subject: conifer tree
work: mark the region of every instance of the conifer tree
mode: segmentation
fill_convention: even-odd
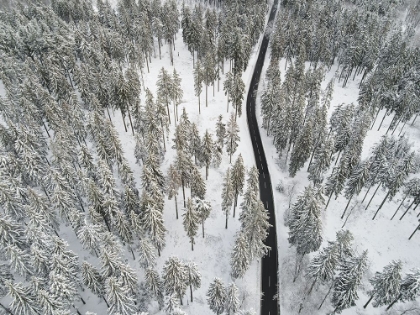
[[[158,251],[159,257],[161,251],[165,245],[165,241],[164,239],[166,230],[164,224],[162,212],[153,204],[149,203],[143,208],[142,220],[144,228],[149,234],[152,242]]]
[[[207,295],[207,301],[209,306],[212,311],[218,315],[222,314],[225,310],[226,302],[226,290],[220,278],[215,278],[213,282],[211,283],[206,295]]]
[[[340,312],[345,309],[355,305],[355,302],[358,298],[357,290],[361,283],[363,275],[367,268],[367,251],[364,251],[360,256],[351,258],[345,261],[340,267],[340,272],[334,281],[334,288],[333,295],[331,301],[334,308],[334,312]]]
[[[176,294],[180,301],[182,306],[182,297],[184,296],[187,286],[188,273],[184,263],[182,263],[176,256],[171,256],[165,263],[163,267],[163,273],[162,277],[165,290],[166,294],[170,296]]]
[[[216,143],[222,150],[224,145],[226,136],[226,123],[225,125],[222,121],[223,117],[222,115],[219,115],[218,120],[216,124],[216,135],[217,139]]]
[[[234,192],[234,204],[233,217],[235,217],[235,212],[239,195],[243,193],[243,189],[245,180],[245,169],[242,156],[240,154],[234,164],[232,168],[231,176],[231,180]]]
[[[400,300],[403,302],[409,301],[413,301],[419,296],[420,292],[420,270],[417,269],[405,275],[401,282],[400,289],[400,293],[398,297],[388,306],[386,310],[389,310],[394,304]]]
[[[163,284],[159,276],[158,272],[151,268],[147,268],[145,274],[146,286],[149,291],[154,295],[157,300],[159,305],[159,309],[162,309],[164,300],[163,289]]]
[[[85,261],[84,261],[82,265],[82,277],[84,285],[86,285],[92,292],[100,297],[104,298],[105,292],[105,287],[104,280],[99,271],[94,266],[89,263]]]
[[[144,238],[139,241],[138,247],[139,257],[139,263],[141,267],[146,268],[150,268],[154,266],[155,265],[156,255],[156,250],[152,243],[146,238]]]
[[[229,167],[226,172],[225,178],[223,183],[222,198],[222,210],[225,214],[226,218],[226,222],[225,227],[227,230],[228,226],[228,219],[232,205],[234,201],[234,188],[231,179],[231,170]]]
[[[177,169],[175,168],[174,164],[171,164],[168,169],[167,182],[167,189],[169,201],[173,196],[175,203],[176,219],[178,219],[178,210],[177,197],[179,188],[181,185],[181,179]]]
[[[200,153],[201,159],[204,164],[206,168],[206,181],[208,178],[208,171],[212,160],[214,155],[215,147],[214,142],[210,133],[209,133],[207,129],[206,131],[201,142],[201,151]]]
[[[197,214],[198,218],[201,223],[202,227],[202,233],[204,239],[204,222],[210,215],[210,213],[212,209],[210,202],[197,198],[193,198],[194,207]]]
[[[383,272],[376,272],[373,278],[369,280],[373,287],[369,292],[370,298],[364,306],[365,309],[373,298],[374,300],[373,306],[376,307],[391,303],[399,296],[400,292],[402,261],[392,261],[391,263],[385,266]]]
[[[106,279],[105,283],[106,293],[107,299],[110,305],[107,311],[111,314],[115,314],[128,315],[132,314],[136,312],[136,308],[134,304],[134,301],[127,287],[123,285],[122,281],[113,276]]]
[[[157,93],[158,99],[162,101],[166,107],[169,121],[169,124],[171,124],[171,121],[169,108],[170,98],[171,100],[173,82],[171,77],[169,73],[162,67],[160,71],[158,76],[157,87]]]
[[[175,121],[179,120],[178,119],[178,107],[181,102],[183,95],[183,91],[181,87],[181,79],[177,72],[175,68],[174,69],[172,77],[172,90],[171,97],[174,104],[174,113]]]
[[[203,76],[203,71],[201,67],[201,65],[199,61],[198,60],[195,66],[193,74],[194,76],[194,87],[195,95],[198,97],[199,113],[201,113],[200,97],[202,90],[202,84],[204,79]]]
[[[37,304],[33,295],[29,287],[25,287],[20,283],[13,283],[7,279],[5,282],[5,286],[8,290],[8,295],[12,300],[10,304],[10,310],[13,314],[32,315],[39,314],[39,310]]]
[[[185,211],[183,214],[183,225],[188,237],[190,238],[191,248],[193,251],[195,242],[194,237],[196,236],[198,229],[199,222],[199,218],[194,206],[193,201],[189,198],[188,197],[187,204],[187,208],[186,206]]]
[[[228,123],[226,127],[226,137],[225,141],[226,147],[226,151],[229,155],[230,157],[229,161],[231,164],[232,155],[235,153],[238,146],[238,143],[240,139],[239,134],[239,127],[237,124],[234,114],[231,114],[231,116]]]
[[[249,266],[250,261],[248,244],[247,243],[246,238],[243,232],[239,232],[236,237],[234,247],[231,256],[231,276],[235,279],[243,277],[245,273]]]
[[[202,199],[206,198],[205,197],[206,191],[206,185],[198,169],[194,164],[193,167],[191,171],[191,184],[190,182],[191,196],[192,198],[196,197]]]
[[[225,311],[227,315],[231,315],[236,314],[239,308],[240,304],[238,293],[238,289],[236,285],[234,283],[230,283],[227,287],[226,290],[226,294]]]
[[[197,289],[201,287],[201,274],[198,270],[198,266],[193,262],[187,262],[189,263],[185,264],[186,271],[188,275],[187,281],[187,285],[190,286],[190,292],[191,302],[193,302],[193,288]]]
[[[191,126],[191,132],[189,136],[190,145],[189,148],[191,153],[194,157],[194,161],[195,165],[199,165],[199,162],[201,162],[201,140],[199,134],[196,123],[192,123]]]
[[[304,164],[309,157],[312,149],[313,135],[313,120],[311,119],[303,126],[303,130],[299,134],[294,145],[291,155],[289,167],[289,176],[294,177],[299,169],[303,167]]]

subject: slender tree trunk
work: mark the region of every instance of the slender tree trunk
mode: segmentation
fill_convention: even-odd
[[[228,227],[228,211],[226,211],[226,218],[225,229],[229,228]]]
[[[185,193],[185,188],[184,181],[182,178],[182,186],[183,196],[184,208],[186,208]]]
[[[402,294],[399,294],[399,295],[386,309],[387,312],[395,303],[399,301],[402,296]]]
[[[365,199],[367,196],[367,195],[369,192],[372,186],[370,186],[367,190],[362,201],[360,202],[363,203]]]
[[[130,245],[128,246],[132,254],[133,260],[135,260],[135,255],[133,250],[131,246]]]
[[[326,206],[325,206],[324,210],[326,210],[328,206],[332,196],[333,192],[331,192],[328,199]]]
[[[210,165],[206,164],[206,181],[208,178],[208,174],[209,166]]]
[[[388,192],[380,205],[374,215],[372,219],[373,221],[384,204],[390,193],[389,190]]]
[[[301,255],[300,259],[298,259],[298,255],[297,254],[297,259],[295,268],[295,272],[293,280],[293,284],[295,282],[299,274],[301,269],[301,265],[304,257],[306,253],[303,253],[303,255]]]
[[[420,229],[420,223],[413,232],[408,239],[408,240],[412,240],[411,239],[417,231],[418,230]]]
[[[46,126],[44,121],[43,120],[43,125],[46,132],[49,138],[51,137],[49,132]]]
[[[190,283],[190,290],[191,302],[193,302],[193,293],[192,286]]]
[[[178,219],[178,210],[177,201],[177,197],[178,196],[174,195],[175,206],[176,214],[176,219]]]
[[[366,206],[365,210],[367,210],[370,205],[370,204],[375,196],[380,186],[380,185],[379,183],[374,193],[369,201],[368,205]]]
[[[381,127],[384,120],[388,114],[388,111],[386,111],[382,119],[377,131],[379,131]]]
[[[202,220],[202,231],[203,239],[205,237],[204,226],[204,220]]]
[[[342,220],[344,216],[353,197],[354,195],[353,193],[350,197],[346,206],[341,217]]]
[[[357,203],[356,201],[356,204],[352,207],[347,216],[342,226],[343,229],[348,220],[354,208],[356,207]]]
[[[124,117],[122,109],[120,109],[121,113],[124,126],[125,130],[126,133],[128,131],[127,128]]]
[[[128,110],[128,114],[129,120],[131,127],[133,135],[133,137],[135,133],[134,131],[133,122],[132,124],[132,119],[129,107]]]
[[[338,156],[337,155],[336,160],[334,166],[336,165],[339,160],[340,156],[342,152],[343,151],[339,151]]]
[[[401,202],[397,209],[393,215],[390,220],[394,220],[393,219],[399,210],[401,206],[402,206],[408,195],[407,193]]]
[[[145,57],[147,67],[148,73],[150,73],[149,64],[147,54]]]
[[[413,126],[419,114],[416,114],[416,115],[413,120],[411,124],[411,126]]]
[[[174,102],[173,106],[174,104],[174,119],[175,125],[176,127],[176,122],[178,118],[177,116],[176,109],[176,103]]]
[[[105,297],[103,295],[102,298],[106,304],[109,309],[109,304]]]
[[[200,94],[198,97],[198,104],[199,110],[199,114],[201,114],[201,110],[200,99]]]
[[[82,297],[81,296],[79,297],[83,304],[85,305],[86,303]]]
[[[399,136],[400,136],[406,125],[407,121],[405,121],[398,135]]]
[[[183,303],[183,302],[181,294],[179,294],[180,304],[182,307]]]
[[[373,295],[372,295],[363,307],[365,309],[369,304],[373,298]]]
[[[191,248],[193,252],[194,250],[194,240],[195,239],[191,238]]]
[[[380,111],[380,109],[379,107],[376,113],[375,117],[370,128],[371,130],[373,128],[375,124]]]
[[[315,278],[312,284],[311,285],[311,286],[307,294],[308,295],[310,295],[317,281],[317,278]]]
[[[166,147],[165,134],[164,129],[163,122],[161,119],[162,134],[162,138],[164,147],[164,151],[166,152]]]
[[[406,214],[406,212],[407,214],[409,210],[414,203],[415,201],[415,200],[414,198],[412,202],[400,218],[399,220],[402,220],[403,218]]]
[[[206,107],[208,107],[208,86],[206,83]]]
[[[111,117],[110,114],[108,107],[106,107],[106,112],[107,110],[108,117],[111,123],[112,123]]]
[[[6,307],[1,303],[0,302],[0,306],[5,310],[7,314],[16,315],[13,313]]]
[[[334,283],[333,281],[327,293],[319,306],[318,309],[319,310],[322,306],[329,294],[334,284]]]
[[[233,213],[233,218],[235,218],[235,213],[237,205],[238,193],[236,193],[235,196],[234,204]]]
[[[167,109],[168,117],[169,124],[171,124],[170,112],[169,107],[169,102],[166,102]]]

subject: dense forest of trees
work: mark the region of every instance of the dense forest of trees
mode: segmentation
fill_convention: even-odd
[[[406,3],[407,14],[403,26],[397,20],[397,15],[403,4],[399,1],[323,1],[283,0],[271,36],[271,53],[264,89],[261,94],[261,103],[263,126],[271,137],[280,159],[288,169],[290,177],[294,177],[306,165],[310,183],[290,208],[286,221],[289,231],[289,243],[296,248],[295,282],[301,271],[305,255],[319,250],[323,240],[321,210],[327,210],[332,197],[344,196],[347,200],[342,209],[341,219],[345,219],[343,228],[356,205],[364,202],[367,210],[380,187],[385,192],[382,202],[372,215],[372,220],[376,219],[383,205],[399,194],[403,197],[391,220],[402,209],[400,220],[420,203],[418,183],[419,157],[404,132],[407,124],[413,124],[420,112],[420,49],[412,44],[419,21],[418,0]],[[338,232],[336,242],[331,242],[314,257],[308,268],[307,276],[312,283],[305,297],[309,295],[317,283],[329,284],[329,290],[320,307],[332,290],[331,302],[334,314],[354,305],[363,274],[367,267],[367,252],[356,253],[348,247],[352,237],[349,232]],[[413,295],[408,299],[404,299],[401,262],[391,262],[382,273],[378,273],[370,280],[373,286],[367,307],[372,298],[374,307],[412,300]],[[335,84],[339,83],[344,87],[356,77],[360,80],[358,102],[354,104],[339,104],[327,118]],[[384,131],[381,140],[371,148],[369,158],[361,160],[366,133],[374,127]],[[325,75],[333,66],[337,67],[336,75],[327,85],[325,89],[321,88]],[[387,130],[381,126],[386,116],[392,116],[392,120]],[[406,276],[416,278],[418,271],[414,271]],[[363,201],[356,200],[363,190],[364,194]],[[280,70],[280,60],[285,61],[285,68]],[[405,206],[405,198],[411,201]],[[419,228],[418,224],[410,238]]]
[[[237,150],[239,138],[236,117],[240,116],[244,87],[241,76],[247,65],[250,54],[264,27],[267,5],[254,0],[186,5],[172,0],[121,0],[114,9],[107,0],[52,0],[50,4],[39,1],[13,5],[0,13],[0,80],[5,91],[0,100],[0,313],[16,315],[81,313],[78,308],[86,303],[87,288],[107,305],[109,314],[146,314],[151,298],[168,314],[185,314],[180,308],[187,290],[193,303],[193,291],[201,286],[201,275],[196,263],[170,257],[165,263],[161,273],[156,270],[156,260],[165,248],[167,231],[163,216],[165,197],[175,200],[175,219],[180,217],[193,250],[200,226],[205,238],[205,222],[213,209],[206,197],[206,179],[211,176],[210,167],[218,167],[225,151],[231,161]],[[144,84],[143,75],[150,70],[152,58],[162,58],[162,46],[168,45],[172,65],[175,37],[179,31],[194,60],[195,90],[199,99],[204,86],[207,107],[208,86],[217,87],[226,61],[230,63],[226,90],[236,112],[226,122],[221,115],[213,134],[210,130],[200,134],[196,125],[190,122],[187,111],[177,112],[183,96],[182,78],[176,70],[160,69],[154,95]],[[258,192],[253,185],[242,234],[248,244],[243,257],[232,254],[232,278],[241,277],[251,258],[263,256],[268,216],[256,199]],[[239,196],[243,193],[246,171],[240,154],[226,176],[227,200],[223,203],[226,214],[235,213]],[[217,313],[222,309],[234,314],[239,308],[238,289],[233,283],[225,288],[216,283],[209,288],[209,307]],[[122,119],[127,135],[131,133],[135,140],[135,159],[143,171],[139,177],[133,173],[114,125],[116,119]],[[88,255],[71,250],[60,228],[70,226]],[[176,126],[172,144],[177,153],[165,175],[161,168],[169,143],[171,125]],[[183,203],[182,212],[177,211],[181,192]],[[202,178],[200,169],[204,166],[207,177]],[[258,221],[258,230],[249,226]],[[132,266],[139,263],[141,272]]]

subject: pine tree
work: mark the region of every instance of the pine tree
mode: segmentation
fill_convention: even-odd
[[[165,245],[165,241],[164,239],[166,230],[164,226],[163,216],[161,211],[157,209],[156,205],[149,203],[145,206],[142,216],[142,220],[144,228],[149,234],[152,242],[158,251],[159,257],[161,251]]]
[[[303,167],[304,164],[310,156],[312,148],[313,136],[313,120],[311,119],[303,126],[303,130],[299,134],[294,145],[291,155],[289,167],[289,176],[294,177],[299,169]]]
[[[149,291],[154,295],[157,300],[159,305],[159,309],[162,309],[164,300],[163,289],[163,285],[158,273],[158,272],[151,268],[147,268],[145,274],[146,286]]]
[[[84,261],[82,265],[82,277],[84,285],[88,287],[92,292],[100,297],[104,297],[105,291],[105,287],[104,280],[99,271],[94,266],[89,263],[85,261]]]
[[[187,201],[187,206],[183,215],[183,220],[184,230],[186,231],[187,235],[190,238],[191,248],[193,251],[195,242],[194,238],[197,234],[199,221],[199,218],[194,206],[193,202],[189,197]]]
[[[181,102],[183,95],[183,91],[181,87],[181,79],[174,67],[174,69],[172,77],[172,90],[171,97],[174,104],[174,113],[175,121],[179,120],[178,119],[178,107]]]
[[[198,267],[194,262],[190,262],[186,264],[185,265],[186,271],[188,275],[187,281],[187,285],[190,286],[190,292],[191,302],[193,302],[193,286],[196,290],[197,289],[201,287],[201,275],[199,271],[198,272]]]
[[[171,164],[168,169],[167,182],[167,189],[169,201],[174,196],[176,215],[176,219],[178,219],[178,210],[177,197],[179,188],[181,185],[181,180],[180,175],[174,164]]]
[[[144,268],[150,268],[154,266],[155,265],[156,257],[156,249],[151,242],[146,238],[139,240],[138,248],[139,258],[138,256],[140,266]]]
[[[243,277],[245,273],[249,266],[250,261],[248,243],[247,245],[246,237],[243,232],[239,232],[236,237],[234,247],[231,256],[231,276],[235,279]]]
[[[355,302],[358,298],[357,290],[361,283],[363,275],[367,268],[367,251],[364,251],[360,256],[351,258],[345,261],[340,267],[340,272],[334,281],[334,288],[333,295],[331,301],[334,308],[334,312],[340,312],[347,308],[355,305]]]
[[[127,287],[123,285],[122,281],[112,276],[107,279],[105,283],[106,293],[107,299],[110,305],[107,311],[111,314],[116,314],[127,315],[135,313],[136,309],[135,304],[134,306],[134,301]]]
[[[160,71],[158,76],[157,87],[157,94],[158,100],[161,100],[166,107],[167,111],[167,115],[169,120],[169,124],[171,124],[169,105],[172,93],[172,89],[173,83],[172,79],[169,73],[162,67]]]
[[[232,205],[234,201],[234,188],[231,179],[231,170],[229,167],[226,172],[225,178],[223,183],[222,198],[222,210],[225,214],[226,218],[226,222],[225,227],[227,230],[228,226],[228,219]]]
[[[371,296],[367,303],[364,306],[365,309],[373,298],[374,300],[373,306],[376,307],[391,303],[393,301],[398,297],[400,293],[402,261],[394,261],[389,264],[385,266],[383,272],[376,272],[373,278],[368,281],[373,285],[373,289],[369,291],[370,296]]]
[[[200,156],[201,150],[201,140],[199,134],[196,123],[192,123],[191,126],[191,132],[189,136],[190,145],[189,148],[191,153],[194,157],[194,161],[195,165],[199,165],[201,161],[201,154]]]
[[[191,170],[191,181],[190,185],[191,193],[191,197],[193,198],[198,197],[196,198],[204,199],[205,198],[206,190],[206,185],[198,169],[194,164]]]
[[[187,270],[185,266],[177,257],[171,256],[165,263],[163,269],[163,274],[162,276],[166,294],[170,296],[176,294],[180,301],[182,306],[182,297],[184,296],[187,286],[187,281],[188,277]]]
[[[240,154],[234,164],[232,168],[231,176],[231,180],[234,192],[234,206],[233,217],[235,217],[235,212],[239,195],[243,193],[243,190],[245,178],[245,169],[242,156]]]
[[[198,218],[202,225],[202,233],[204,239],[204,222],[210,215],[210,213],[212,209],[210,202],[197,198],[193,198],[193,202],[195,210],[197,214]]]
[[[177,150],[177,155],[176,159],[175,164],[180,176],[181,180],[181,184],[183,193],[184,207],[186,206],[185,191],[185,187],[189,186],[191,182],[191,170],[194,166],[192,162],[188,157],[186,153],[182,150]]]
[[[218,145],[222,150],[224,145],[226,136],[226,123],[225,125],[222,121],[223,117],[222,115],[219,115],[218,120],[216,124],[216,136],[217,138],[216,145]]]
[[[302,196],[298,197],[298,199],[291,209],[291,216],[289,220],[289,243],[296,246],[297,254],[302,257],[296,265],[295,280],[300,270],[301,262],[305,254],[318,250],[322,242],[322,224],[320,216],[320,212],[324,201],[319,187],[314,187],[311,185],[306,187]]]
[[[201,149],[200,156],[202,161],[205,165],[206,169],[206,181],[208,178],[208,172],[211,162],[213,158],[215,149],[215,145],[211,135],[206,129],[206,131],[201,142]]]
[[[238,146],[238,143],[240,139],[239,134],[239,127],[237,124],[234,114],[231,114],[231,116],[228,123],[226,127],[226,137],[225,141],[226,147],[226,152],[229,154],[230,158],[229,160],[231,164],[232,155],[235,153]]]
[[[237,286],[233,283],[231,283],[227,286],[226,290],[226,294],[225,311],[227,315],[236,314],[239,308],[240,304],[239,298],[238,295],[238,290]]]
[[[207,301],[209,306],[212,311],[218,315],[222,314],[225,310],[226,302],[226,290],[220,278],[215,278],[213,282],[210,285],[206,295],[207,295]]]
[[[30,287],[25,287],[20,283],[13,283],[6,279],[5,284],[8,290],[8,294],[12,300],[10,304],[10,311],[14,314],[31,315],[35,315],[39,314],[39,310],[34,297],[29,288]]]
[[[195,95],[198,97],[199,113],[201,113],[200,97],[202,90],[202,84],[204,79],[203,76],[203,71],[201,67],[201,65],[199,61],[198,60],[195,66],[193,74],[194,76],[194,87]]]

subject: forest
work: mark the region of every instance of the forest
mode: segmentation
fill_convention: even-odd
[[[266,26],[271,2],[252,0],[221,1],[131,0],[40,0],[24,2],[17,1],[0,7],[0,314],[23,315],[116,314],[122,315],[257,314],[260,303],[260,259],[271,251],[264,243],[270,230],[269,215],[259,197],[259,175],[254,161],[244,113],[246,93],[262,37],[271,36],[262,85],[258,91],[260,119],[265,149],[272,156],[270,171],[277,187],[274,193],[279,235],[279,303],[283,312],[295,314],[361,314],[406,314],[419,312],[420,272],[418,264],[420,186],[417,117],[420,112],[420,1],[389,0],[280,0],[275,24]],[[414,254],[390,260],[377,254],[396,250],[382,243],[372,252],[375,242],[360,238],[364,228],[390,235],[405,252]]]

